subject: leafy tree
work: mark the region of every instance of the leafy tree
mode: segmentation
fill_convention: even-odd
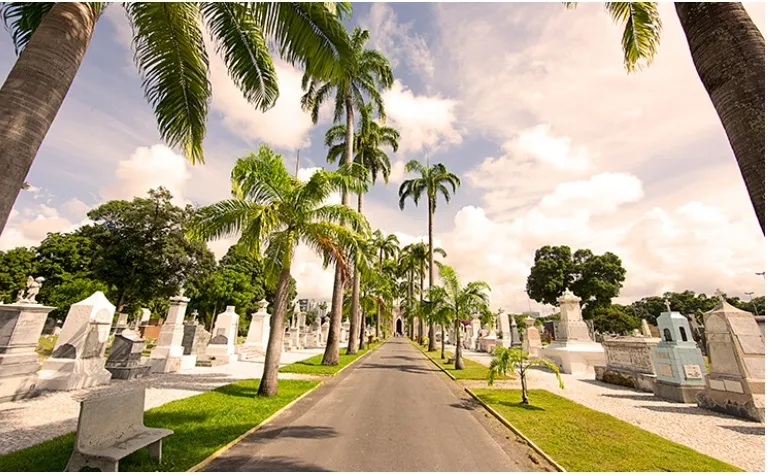
[[[676,12],[687,39],[694,65],[723,125],[736,159],[761,228],[765,232],[765,39],[740,2],[676,2]],[[655,57],[660,41],[662,25],[656,2],[607,2],[605,6],[615,22],[624,24],[622,42],[627,72],[640,70],[644,64],[650,64]],[[566,2],[568,7],[576,7],[577,2]]]
[[[363,111],[366,107],[366,97],[375,104],[379,118],[385,118],[384,103],[379,91],[391,88],[394,78],[390,62],[380,53],[371,49],[363,49],[369,38],[369,32],[356,26],[348,39],[347,45],[352,54],[341,59],[333,74],[320,77],[308,70],[302,78],[302,87],[306,92],[301,101],[304,109],[310,111],[313,123],[317,123],[321,105],[334,95],[334,122],[341,122],[343,115],[346,120],[343,162],[348,166],[353,163],[354,149],[355,111]],[[342,268],[336,267],[331,306],[331,321],[326,351],[322,361],[323,365],[333,365],[338,358],[338,344],[341,327],[343,288],[344,283]],[[358,323],[359,291],[359,275],[353,271],[351,333],[355,334]],[[349,205],[348,193],[342,192],[342,205]],[[352,350],[353,341],[347,351]]]
[[[642,300],[634,302],[630,305],[631,309],[630,313],[640,319],[646,319],[650,324],[655,325],[657,324],[657,319],[662,312],[666,311],[666,305],[663,297],[655,296],[651,296],[640,299]]]
[[[529,405],[527,382],[527,373],[530,368],[539,366],[553,371],[559,383],[560,388],[564,390],[564,385],[557,365],[550,361],[545,359],[529,359],[528,354],[517,348],[512,348],[496,347],[495,351],[495,355],[490,364],[488,378],[488,384],[492,387],[496,378],[502,376],[511,375],[516,371],[520,378],[522,390],[522,404]]]
[[[109,289],[103,282],[86,277],[79,277],[75,276],[70,279],[62,281],[53,286],[46,288],[44,285],[41,291],[46,289],[45,304],[56,308],[50,312],[49,317],[57,319],[63,319],[68,313],[70,306],[85,299],[97,291],[108,293]]]
[[[408,173],[416,172],[420,177],[406,180],[402,183],[399,189],[399,208],[403,210],[407,199],[413,200],[416,207],[423,194],[428,200],[428,233],[429,249],[428,253],[429,265],[429,276],[428,283],[429,287],[434,286],[433,231],[433,221],[435,212],[437,208],[438,194],[442,195],[448,205],[452,193],[456,193],[457,189],[461,184],[458,176],[452,173],[441,163],[430,166],[428,162],[426,167],[416,160],[411,160],[406,165],[404,170]],[[435,351],[435,333],[432,324],[429,329],[429,351]]]
[[[641,324],[640,320],[634,316],[625,312],[619,305],[611,305],[610,306],[597,309],[593,318],[594,330],[598,332],[606,333],[625,334],[630,334],[635,329],[639,328]]]
[[[557,300],[573,282],[573,262],[571,250],[568,246],[548,246],[540,247],[535,253],[534,264],[527,279],[526,291],[530,298],[538,302],[553,305],[558,305]]]
[[[18,247],[5,252],[0,250],[0,301],[8,303],[15,302],[18,291],[26,289],[26,284],[28,276],[35,274],[36,270],[35,254],[33,250],[23,247]]]
[[[283,338],[287,301],[287,293],[293,258],[297,245],[302,242],[324,258],[324,264],[336,263],[347,273],[347,259],[370,232],[366,220],[348,206],[323,204],[336,191],[356,192],[364,186],[364,172],[357,167],[345,167],[338,172],[318,171],[304,184],[285,170],[282,157],[263,145],[258,152],[238,159],[231,173],[233,197],[200,209],[194,218],[191,233],[196,238],[210,240],[239,235],[239,243],[248,252],[261,255],[264,250],[264,264],[267,281],[276,285],[273,314],[263,373],[258,394],[264,396],[274,396],[278,389],[278,370]]]

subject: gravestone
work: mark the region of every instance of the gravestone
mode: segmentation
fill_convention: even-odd
[[[503,312],[497,316],[497,327],[502,334],[501,340],[498,344],[506,348],[510,347],[512,341],[510,321],[511,320],[508,314]]]
[[[341,328],[342,328],[341,335],[341,343],[345,344],[349,342],[350,332],[350,324],[349,320],[347,320],[342,323]]]
[[[257,312],[253,313],[245,343],[238,348],[238,358],[241,360],[250,360],[255,359],[266,354],[270,331],[270,315],[267,311],[268,300],[262,299],[258,304],[258,308]]]
[[[50,358],[44,361],[40,371],[38,389],[43,390],[65,390],[82,389],[100,385],[108,384],[113,375],[105,369],[106,359],[104,355],[115,309],[102,292],[96,292],[89,297],[71,306],[63,324],[62,330]]]
[[[497,345],[498,343],[497,335],[495,330],[493,324],[491,325],[487,325],[482,331],[483,336],[479,338],[477,343],[478,347],[478,351],[488,353],[492,353]]]
[[[225,311],[221,313],[217,316],[210,343],[207,348],[205,355],[213,365],[227,364],[236,359],[235,345],[237,336],[239,316],[235,311],[235,306],[227,306]]]
[[[592,372],[593,367],[606,364],[603,346],[599,343],[594,342],[590,337],[588,328],[582,317],[579,297],[575,296],[571,291],[567,290],[558,300],[560,305],[561,317],[555,330],[556,338],[552,343],[542,349],[541,356],[550,359],[558,365],[561,371],[568,374]]]
[[[697,404],[701,407],[747,419],[764,422],[765,346],[764,338],[752,314],[734,307],[724,300],[724,296],[719,296],[721,300],[714,309],[703,315],[710,366],[710,372],[706,377],[706,386],[704,391],[697,394]]]
[[[688,320],[682,314],[668,310],[660,314],[657,320],[658,328],[662,333],[663,337],[652,353],[657,379],[653,388],[656,396],[668,400],[683,403],[691,403],[696,402],[696,395],[705,389],[705,377],[706,371],[703,357],[694,339]]]
[[[476,317],[472,319],[471,324],[470,332],[469,332],[465,347],[471,350],[475,351],[477,348],[478,340],[480,337],[481,324],[480,320]]]
[[[510,318],[510,333],[511,335],[510,348],[522,347],[522,344],[518,327],[515,318]]]
[[[139,378],[149,375],[151,367],[150,365],[143,365],[141,362],[142,350],[144,346],[144,341],[137,332],[129,330],[124,330],[121,334],[115,336],[105,367],[112,375],[112,379],[120,379],[125,380]]]
[[[604,339],[602,345],[605,350],[607,364],[594,366],[596,380],[604,382],[634,388],[646,392],[654,392],[654,387],[656,380],[655,370],[652,355],[652,350],[659,343],[659,339],[643,337],[640,333],[636,336],[608,338]]]
[[[532,358],[539,358],[542,347],[542,344],[540,332],[534,325],[535,319],[531,317],[527,317],[524,321],[526,325],[524,332],[524,336],[522,344],[522,350]]]
[[[118,315],[118,319],[116,323],[115,330],[115,335],[120,335],[128,326],[128,314],[120,313]]]
[[[0,304],[0,403],[33,396],[37,387],[38,379],[38,355],[35,351],[48,315],[56,307],[50,307],[37,303],[18,303],[14,304]]]
[[[52,318],[48,317],[50,318],[47,318],[44,326],[42,331],[42,335],[53,335],[57,324],[56,319]]]
[[[326,320],[321,326],[321,341],[322,345],[326,345],[327,344],[328,336],[330,325],[329,320]]]
[[[170,299],[170,304],[165,322],[160,329],[156,347],[152,349],[150,356],[150,364],[152,368],[152,373],[172,373],[194,367],[196,358],[192,355],[185,356],[182,344],[184,332],[184,320],[189,298],[179,295]]]
[[[205,350],[210,340],[210,333],[206,330],[204,326],[194,322],[193,323],[187,322],[184,327],[184,332],[182,341],[183,355],[187,355],[194,356],[197,363],[197,358],[201,357],[205,355]]]

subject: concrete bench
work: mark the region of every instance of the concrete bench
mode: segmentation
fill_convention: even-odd
[[[75,446],[65,471],[79,471],[85,467],[97,468],[103,471],[118,471],[119,460],[140,449],[148,446],[150,458],[160,463],[162,448],[162,439],[172,434],[173,430],[158,428],[148,428],[144,426],[145,386],[125,388],[114,394],[89,397],[81,402]]]

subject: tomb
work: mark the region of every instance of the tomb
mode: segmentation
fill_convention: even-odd
[[[197,358],[205,357],[205,351],[211,337],[210,333],[206,331],[204,326],[195,322],[186,322],[184,328],[184,332],[182,341],[183,355],[190,355],[194,356],[197,362]]]
[[[510,348],[522,347],[522,342],[520,336],[519,329],[516,322],[515,318],[511,318],[510,323],[511,335]]]
[[[270,331],[270,315],[267,311],[268,300],[262,299],[258,304],[258,308],[257,312],[253,313],[245,343],[238,348],[238,356],[239,360],[251,360],[256,359],[266,354]]]
[[[657,320],[657,325],[663,336],[660,342],[652,351],[652,355],[657,379],[653,387],[655,396],[671,401],[683,403],[696,403],[696,394],[704,390],[706,370],[703,357],[699,348],[694,340],[688,319],[678,312],[672,312],[668,307],[668,311],[662,313]]]
[[[652,357],[652,350],[659,344],[659,339],[647,337],[640,335],[636,336],[628,336],[605,339],[602,344],[605,351],[607,365],[594,365],[595,379],[604,382],[634,388],[646,392],[654,392],[654,385],[656,380],[654,363]]]
[[[106,363],[105,368],[112,374],[112,378],[125,380],[139,378],[149,375],[151,366],[142,364],[141,359],[144,341],[136,332],[129,330],[124,330],[118,335],[116,335],[111,347],[109,356]]]
[[[150,356],[150,363],[153,373],[171,373],[194,367],[196,358],[194,355],[184,355],[182,343],[184,332],[184,318],[189,298],[179,295],[171,299],[166,319],[160,330],[156,347],[152,349]]]
[[[225,311],[221,313],[217,316],[211,340],[206,350],[205,354],[206,358],[202,361],[198,359],[198,366],[216,366],[227,364],[236,359],[235,343],[236,343],[239,319],[239,315],[235,311],[235,306],[227,306]]]
[[[510,348],[512,340],[510,318],[507,313],[503,312],[498,315],[497,320],[497,326],[501,334],[501,340],[497,344],[503,346],[501,347]]]
[[[522,344],[522,350],[532,358],[538,358],[542,349],[542,343],[539,329],[534,326],[535,319],[529,316],[524,321],[526,325],[524,332],[524,336]]]

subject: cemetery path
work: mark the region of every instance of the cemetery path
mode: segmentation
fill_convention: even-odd
[[[522,471],[545,470],[545,465],[532,462],[538,458],[495,419],[490,417],[404,338],[393,338],[378,349],[363,357],[351,367],[296,404],[265,426],[247,437],[207,465],[204,471]]]

